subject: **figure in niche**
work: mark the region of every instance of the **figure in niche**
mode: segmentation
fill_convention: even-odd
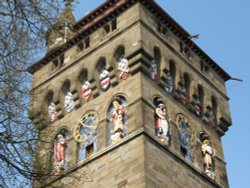
[[[127,135],[127,132],[125,124],[125,114],[126,116],[125,108],[122,104],[122,99],[119,97],[117,97],[113,100],[112,105],[113,105],[111,111],[112,130],[111,133],[111,140],[112,144],[116,143],[117,142],[123,138],[123,137]]]
[[[65,158],[66,152],[67,142],[63,135],[62,134],[58,134],[56,140],[55,138],[54,149],[54,162],[55,174],[58,174],[64,171]]]
[[[182,105],[186,105],[188,102],[188,96],[187,89],[186,87],[184,78],[182,77],[180,82],[179,85],[180,85],[178,90],[179,96],[179,100]]]
[[[195,114],[199,117],[201,116],[201,102],[197,94],[195,94],[194,97],[193,103],[194,109],[193,109]]]
[[[201,149],[203,158],[204,168],[205,173],[209,176],[214,179],[214,161],[213,156],[214,158],[214,152],[212,147],[211,146],[210,140],[207,134],[205,133],[201,133],[200,138],[200,139],[202,143]]]
[[[209,128],[214,128],[216,124],[215,121],[215,116],[214,112],[210,106],[207,111],[207,115],[206,113],[207,117],[207,123]]]
[[[169,125],[167,121],[167,112],[166,107],[163,102],[159,99],[157,101],[157,105],[155,111],[155,119],[156,135],[160,138],[163,143],[165,139],[167,141],[169,141]]]
[[[181,120],[178,124],[178,136],[181,144],[180,147],[182,153],[187,161],[193,163],[193,158],[192,149],[192,139],[193,139],[191,134],[190,133],[188,129],[188,127],[185,121]]]
[[[170,73],[167,73],[166,77],[165,86],[165,90],[169,93],[171,93],[173,90],[173,80]]]
[[[69,90],[65,96],[65,104],[64,105],[66,112],[70,112],[74,109],[74,105],[73,96],[71,92]]]
[[[110,84],[110,82],[109,71],[104,68],[101,72],[100,77],[100,85],[102,90],[105,91],[109,88]]]
[[[57,118],[56,105],[52,102],[51,102],[48,108],[48,114],[49,122],[51,122],[51,123],[55,121]]]
[[[150,69],[148,70],[150,70],[151,78],[152,80],[156,81],[158,76],[157,73],[157,67],[156,60],[152,60],[151,63]]]
[[[118,75],[120,79],[125,80],[128,78],[129,72],[128,64],[128,60],[122,56],[119,60],[118,63]]]
[[[89,101],[92,95],[92,91],[90,82],[87,80],[83,83],[82,88],[82,96],[85,102],[86,100],[86,102]]]

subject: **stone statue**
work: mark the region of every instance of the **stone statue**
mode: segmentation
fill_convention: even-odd
[[[118,75],[120,79],[125,80],[128,78],[129,72],[128,64],[128,60],[122,56],[118,62]]]
[[[54,157],[55,161],[54,159],[55,174],[57,174],[61,173],[64,169],[65,158],[66,152],[67,142],[63,135],[62,134],[58,134],[54,144]]]

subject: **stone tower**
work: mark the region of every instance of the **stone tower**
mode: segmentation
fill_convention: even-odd
[[[39,131],[39,139],[48,141],[38,144],[37,161],[42,164],[41,168],[50,173],[45,186],[78,187],[94,188],[98,187],[113,188],[178,188],[229,187],[227,178],[226,165],[223,154],[221,139],[231,124],[231,120],[225,86],[225,82],[231,77],[191,40],[191,35],[177,23],[153,0],[107,0],[96,9],[88,14],[70,27],[70,38],[53,47],[44,57],[29,68],[29,72],[33,74],[33,85],[30,116]]]

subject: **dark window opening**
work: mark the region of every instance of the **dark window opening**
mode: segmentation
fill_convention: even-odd
[[[108,24],[104,26],[104,29],[107,35],[110,31],[110,26]]]
[[[80,42],[77,44],[79,51],[82,51],[84,48],[83,42]]]
[[[86,158],[87,158],[93,155],[94,153],[94,144],[93,143],[91,144],[90,145],[86,147]]]
[[[117,28],[117,20],[115,18],[111,23],[112,31],[116,30]]]
[[[85,40],[85,49],[89,48],[90,46],[90,40],[88,36]]]

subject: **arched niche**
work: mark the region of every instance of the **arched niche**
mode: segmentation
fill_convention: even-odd
[[[113,57],[112,64],[114,68],[115,66],[115,70],[117,73],[117,75],[120,80],[126,80],[128,78],[129,74],[128,60],[126,59],[125,54],[125,49],[123,45],[120,45],[116,50]]]
[[[116,95],[112,100],[108,108],[108,112],[107,114],[109,122],[108,127],[108,144],[114,144],[118,142],[128,134],[128,130],[126,125],[127,119],[127,112],[126,105],[127,101],[125,97],[121,95]]]
[[[170,138],[170,127],[168,113],[166,104],[162,98],[158,96],[156,96],[153,98],[154,114],[154,118],[155,134],[160,140],[162,142],[165,144],[169,144]]]
[[[78,78],[79,85],[78,86],[80,93],[81,98],[86,102],[90,100],[92,96],[92,89],[91,84],[88,77],[88,72],[86,68],[83,68],[80,72]]]
[[[215,162],[214,158],[215,154],[214,149],[212,146],[211,140],[208,134],[204,131],[201,131],[199,135],[199,139],[202,145],[201,146],[201,150],[203,161],[203,166],[205,175],[206,174],[213,179],[215,178]]]
[[[46,120],[47,119],[49,123],[52,123],[57,120],[57,111],[56,106],[54,102],[54,92],[51,90],[50,90],[45,97],[43,105],[45,106],[43,108],[45,113],[43,113],[47,116]]]
[[[53,162],[53,172],[56,176],[57,175],[61,173],[66,169],[67,169],[69,161],[69,154],[68,141],[70,137],[70,134],[68,130],[63,128],[59,130],[53,140],[52,160]]]
[[[217,123],[218,109],[218,103],[216,97],[213,96],[211,97],[212,111],[214,115],[214,121],[216,125]]]
[[[169,63],[169,68],[167,74],[166,72],[164,87],[167,93],[171,93],[175,90],[176,86],[176,66],[174,61],[172,60],[170,60]]]
[[[177,114],[176,119],[176,123],[178,131],[178,136],[180,143],[180,152],[187,162],[193,163],[194,161],[193,151],[193,147],[196,143],[196,137],[195,133],[192,128],[186,117],[182,114]]]
[[[97,62],[95,68],[95,79],[97,83],[98,81],[98,88],[100,88],[100,90],[104,91],[108,90],[111,82],[110,75],[109,71],[107,70],[106,59],[103,57],[101,57]]]
[[[155,81],[159,81],[160,77],[161,77],[160,72],[161,55],[161,53],[159,47],[154,47],[154,55],[153,59],[150,63],[149,72],[150,78]]]
[[[70,80],[66,80],[63,84],[61,88],[61,101],[63,101],[64,108],[65,112],[71,112],[74,108],[75,105],[74,104],[73,95],[71,91],[71,85]]]

